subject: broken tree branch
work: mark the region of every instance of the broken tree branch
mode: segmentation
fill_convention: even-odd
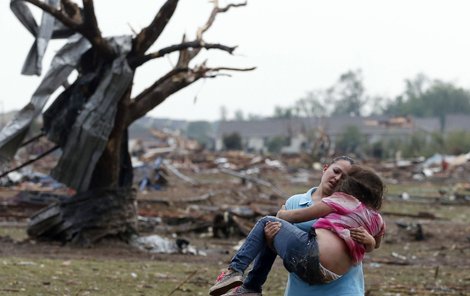
[[[263,180],[259,178],[253,177],[246,174],[223,168],[219,170],[223,173],[240,178],[240,179],[267,187],[271,189],[277,194],[282,197],[287,195],[281,190],[269,182],[265,180]]]
[[[59,145],[57,145],[55,146],[41,154],[34,158],[29,160],[22,164],[14,168],[0,174],[0,178],[1,178],[7,175],[12,172],[20,169],[42,158],[59,148]]]
[[[202,38],[204,33],[212,26],[218,13],[223,13],[227,11],[232,7],[237,7],[244,6],[248,3],[234,4],[230,4],[223,8],[219,7],[219,0],[214,0],[214,6],[208,19],[204,25],[197,30],[196,36],[196,40],[204,43]],[[188,49],[180,51],[180,56],[177,63],[177,67],[188,66],[190,61],[200,52],[201,48],[195,48],[191,50],[188,47]],[[183,35],[183,42],[185,41],[185,37]]]
[[[169,171],[179,178],[188,183],[194,186],[200,185],[198,184],[200,183],[196,180],[185,175],[180,172],[177,168],[167,161],[164,161],[163,164]]]
[[[190,280],[193,276],[197,274],[199,270],[195,270],[187,276],[187,278],[177,285],[168,295],[169,296],[173,295],[176,291],[180,289],[182,285],[183,285]]]
[[[161,8],[152,21],[146,28],[142,29],[140,33],[133,39],[133,44],[131,54],[130,52],[129,57],[139,57],[145,54],[148,49],[158,38],[163,31],[173,14],[176,9],[179,0],[167,0],[165,4]]]
[[[51,6],[39,0],[24,0],[22,1],[28,2],[33,5],[50,14],[56,18],[58,20],[71,29],[78,31],[78,27],[82,24],[72,19],[61,10]]]
[[[98,29],[98,24],[95,13],[93,0],[83,0],[83,9],[84,25],[88,26],[93,30],[97,30],[93,33],[98,36],[102,36]]]
[[[174,68],[155,82],[151,86],[140,93],[129,105],[128,119],[127,126],[163,102],[169,95],[190,84],[191,83],[184,83],[185,79],[181,76],[192,70],[188,68]],[[171,88],[170,85],[174,85]]]
[[[172,94],[202,78],[209,78],[206,74],[224,70],[231,71],[250,71],[256,68],[249,68],[232,68],[228,67],[208,68],[204,66],[199,66],[193,69],[189,68],[176,68],[170,71],[137,96],[129,105],[129,115],[127,124],[129,125],[166,100]]]
[[[248,71],[252,71],[256,69],[256,67],[244,68],[225,67],[224,67],[218,67],[214,68],[207,68],[208,72],[228,71],[243,71],[241,72]]]
[[[136,68],[145,63],[153,59],[161,57],[165,55],[176,51],[180,51],[184,49],[193,48],[218,49],[229,52],[231,55],[236,48],[236,46],[232,47],[220,44],[205,43],[201,41],[191,41],[189,42],[185,42],[178,44],[169,46],[161,49],[155,52],[142,56],[143,57],[131,58],[129,59],[129,63],[131,67]]]
[[[217,14],[227,12],[230,8],[235,7],[247,6],[247,2],[236,4],[229,4],[221,9],[218,5],[219,0],[215,0],[214,3],[214,7],[210,15],[208,20],[205,25],[198,29],[197,36],[198,40],[202,40],[202,35],[211,27],[214,22],[217,15]]]
[[[139,198],[138,203],[140,206],[148,204],[163,204],[169,206],[171,206],[175,204],[185,204],[192,203],[205,202],[216,195],[217,194],[211,191],[205,194],[199,195],[198,196],[180,197],[177,199],[171,199],[167,197],[160,198],[156,197],[146,198]]]
[[[112,58],[116,55],[114,51],[111,47],[102,36],[98,24],[95,13],[94,5],[93,0],[83,0],[83,19],[83,23],[80,29],[81,32],[93,45],[96,48],[106,56],[104,57]]]
[[[109,58],[113,58],[115,55],[114,51],[111,47],[101,35],[99,28],[97,27],[97,23],[94,11],[93,0],[84,0],[84,11],[85,19],[80,23],[70,17],[60,9],[57,9],[39,0],[23,0],[32,4],[55,17],[58,20],[71,29],[83,35],[93,46],[93,47],[105,57]]]
[[[20,147],[26,146],[26,145],[30,144],[30,143],[35,141],[44,136],[45,134],[44,132],[40,132],[38,135],[34,136],[31,138],[23,142]]]
[[[62,8],[65,12],[71,19],[77,23],[82,23],[82,17],[81,8],[75,3],[70,0],[61,0],[61,2]]]

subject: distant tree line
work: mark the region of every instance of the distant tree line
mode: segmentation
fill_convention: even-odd
[[[433,117],[440,119],[441,129],[444,130],[445,116],[449,114],[470,114],[470,90],[458,86],[452,83],[430,78],[423,74],[418,74],[414,78],[405,80],[404,90],[394,98],[370,95],[366,92],[362,71],[358,69],[344,72],[333,85],[325,89],[311,90],[288,107],[275,106],[272,118],[316,117],[342,115],[357,116],[380,115],[390,116]],[[407,139],[399,138],[384,140],[371,144],[366,141],[365,137],[357,127],[345,127],[344,132],[337,138],[335,148],[338,153],[345,153],[360,154],[384,159],[394,157],[395,151],[400,151],[403,157],[429,156],[437,152],[451,154],[457,154],[470,151],[470,134],[464,131],[445,134],[440,133],[428,134],[421,132],[416,132]],[[188,135],[194,137],[207,145],[209,141],[209,134],[213,133],[213,124],[198,122],[188,126]],[[232,134],[225,137],[224,142],[227,149],[238,149],[241,145],[241,137]],[[268,150],[273,153],[279,152],[283,146],[287,145],[286,139],[276,138],[270,140],[267,146]],[[235,110],[233,120],[248,120],[259,119],[263,117],[253,114],[244,115],[242,110]],[[221,107],[221,120],[226,121],[229,113],[225,107]],[[311,134],[312,139],[316,136]]]
[[[420,117],[443,117],[447,114],[470,114],[470,91],[457,86],[452,83],[439,80],[433,80],[422,74],[418,74],[415,78],[405,80],[405,88],[403,92],[394,98],[389,98],[377,96],[372,96],[366,93],[361,70],[351,70],[341,75],[336,83],[327,89],[310,91],[303,97],[299,99],[291,106],[283,107],[275,106],[273,117],[279,118],[345,115],[357,116],[372,115],[409,116]]]
[[[400,137],[385,139],[371,143],[368,142],[365,135],[361,133],[358,127],[350,126],[345,128],[336,141],[335,152],[339,154],[350,154],[362,157],[371,157],[379,159],[394,159],[398,151],[403,158],[412,158],[422,156],[429,157],[436,153],[451,155],[458,155],[470,152],[470,133],[465,131],[458,131],[445,134],[439,133],[428,133],[421,131],[415,132],[407,138]]]
[[[363,82],[361,71],[350,71],[340,76],[336,84],[324,91],[311,92],[305,97],[295,102],[294,106],[289,108],[295,116],[307,116],[318,115],[320,111],[326,116],[343,115],[350,115],[354,116],[369,115],[408,116],[421,118],[426,117],[436,117],[440,119],[441,129],[444,130],[445,116],[449,114],[470,114],[470,91],[450,83],[439,80],[433,80],[422,74],[418,74],[414,79],[406,80],[404,91],[393,99],[378,97],[373,97],[366,94]],[[444,134],[440,132],[430,134],[422,131],[416,132],[407,138],[396,138],[383,140],[370,144],[357,127],[347,127],[336,142],[336,149],[338,153],[350,153],[376,157],[383,159],[395,157],[395,153],[399,150],[403,157],[430,156],[435,153],[454,154],[467,153],[470,149],[470,132],[460,131]],[[275,109],[275,113],[279,114],[279,109]],[[316,108],[322,104],[324,108]],[[367,115],[366,107],[370,108]],[[310,109],[304,107],[309,105]]]

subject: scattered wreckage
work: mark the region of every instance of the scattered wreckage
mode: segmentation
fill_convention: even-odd
[[[138,228],[140,233],[150,235],[145,238],[132,237],[131,243],[143,250],[154,252],[187,252],[191,254],[203,255],[204,251],[192,249],[188,239],[194,235],[221,238],[237,237],[242,238],[246,235],[259,217],[266,215],[274,215],[289,195],[281,189],[286,184],[307,188],[318,181],[321,176],[321,170],[288,167],[284,164],[296,156],[290,155],[287,161],[234,151],[222,152],[199,151],[199,147],[186,146],[181,139],[179,147],[162,146],[157,154],[154,149],[151,158],[145,148],[133,159],[135,176],[133,193],[136,199],[138,216]],[[405,167],[403,161],[398,164],[368,162],[390,183],[404,182],[424,169],[433,169],[436,173],[425,177],[431,180],[435,178],[454,178],[453,188],[445,187],[438,192],[433,192],[425,196],[405,192],[395,196],[387,193],[386,200],[416,203],[433,203],[445,205],[470,205],[470,184],[458,178],[462,172],[470,170],[470,163],[466,161],[447,170],[437,170],[438,163],[423,159],[419,161],[410,161]],[[67,198],[74,192],[46,175],[35,173],[19,178],[17,171],[14,178],[9,179],[4,190],[21,190],[18,194],[12,195],[2,203],[2,217],[25,219],[31,215],[31,221],[41,214],[40,208],[55,202],[67,203]],[[424,224],[404,224],[398,220],[397,225],[407,234],[407,238],[419,240],[425,239]],[[433,219],[442,219],[426,212],[408,214],[384,211],[384,215],[400,218]],[[109,199],[103,202],[105,206],[113,205]],[[186,157],[194,154],[197,148],[197,158]],[[181,238],[187,242],[182,245]],[[276,183],[283,179],[283,184]]]

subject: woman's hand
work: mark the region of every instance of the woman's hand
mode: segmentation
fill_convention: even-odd
[[[350,231],[351,238],[357,242],[362,244],[365,246],[366,252],[370,252],[373,251],[376,246],[376,242],[374,237],[370,234],[361,226],[357,228],[351,228]]]

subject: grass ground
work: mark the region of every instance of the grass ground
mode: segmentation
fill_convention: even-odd
[[[84,249],[47,243],[37,243],[26,239],[25,224],[5,223],[0,229],[0,295],[155,295],[159,296],[174,295],[188,296],[205,295],[219,272],[223,269],[234,252],[233,248],[241,238],[235,238],[228,240],[205,238],[194,236],[189,239],[199,249],[213,250],[205,256],[184,255],[180,254],[168,255],[143,253],[123,244],[100,244],[92,248]],[[463,205],[443,205],[434,202],[418,203],[399,201],[385,201],[383,211],[402,215],[385,215],[387,226],[386,236],[381,248],[365,256],[364,265],[367,296],[378,295],[470,295],[470,207]],[[278,259],[265,287],[265,295],[274,296],[283,295],[287,275],[281,263]],[[389,193],[395,195],[405,190],[414,194],[434,197],[439,185],[434,184],[411,184],[389,188]],[[409,230],[398,227],[397,222],[403,225],[422,225],[425,240],[416,241]],[[428,218],[411,218],[405,214],[432,213]],[[302,192],[301,188],[282,186],[288,192]]]

